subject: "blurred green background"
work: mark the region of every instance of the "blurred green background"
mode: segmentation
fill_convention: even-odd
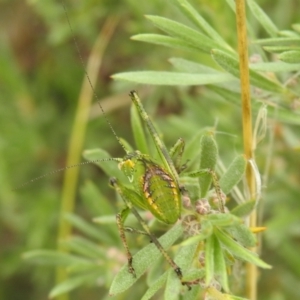
[[[22,259],[22,254],[29,250],[42,248],[55,249],[62,180],[63,173],[49,176],[17,190],[13,189],[34,178],[65,166],[68,141],[78,97],[84,75],[83,69],[76,51],[62,5],[59,1],[41,1],[1,0],[0,5],[0,104],[0,232],[1,236],[0,259],[0,299],[47,299],[47,295],[54,283],[53,268],[32,265]],[[118,135],[132,141],[129,119],[129,102],[126,96],[131,89],[137,89],[146,100],[146,109],[159,125],[169,146],[180,136],[188,140],[200,129],[214,126],[218,121],[218,131],[231,134],[217,136],[221,156],[227,162],[242,150],[240,109],[228,109],[228,103],[213,98],[205,87],[180,89],[167,87],[136,86],[132,84],[112,81],[109,76],[118,72],[133,70],[170,70],[167,58],[175,56],[190,58],[190,54],[177,50],[130,41],[130,35],[157,30],[144,18],[144,14],[155,14],[179,21],[186,22],[169,1],[154,0],[148,1],[86,0],[82,1],[67,1],[68,14],[84,61],[86,61],[95,39],[107,17],[113,15],[118,18],[118,24],[105,53],[96,88],[99,99],[112,101],[112,107],[107,107],[108,116]],[[299,257],[300,237],[300,158],[299,127],[280,123],[274,120],[269,124],[270,131],[257,152],[257,160],[262,173],[266,156],[273,154],[268,182],[264,189],[261,224],[269,227],[262,240],[262,258],[274,266],[273,271],[260,271],[258,299],[275,300],[300,298],[300,261]],[[190,1],[232,47],[236,47],[235,17],[224,1],[214,0]],[[100,110],[96,104],[88,126],[84,149],[102,147],[114,156],[122,157],[123,153],[102,117]],[[263,0],[257,1],[280,29],[289,29],[292,23],[299,22],[299,2],[291,0],[281,1]],[[95,167],[90,165],[81,168],[76,207],[76,213],[88,220],[96,216],[84,203],[80,191],[92,180],[109,199],[114,195],[107,186],[108,179]],[[74,291],[73,299],[102,299],[98,286]],[[265,37],[266,33],[262,30],[253,17],[249,16],[249,20],[256,30],[257,37]],[[203,55],[196,58],[201,62],[209,59]],[[274,138],[271,150],[269,141],[270,136]]]

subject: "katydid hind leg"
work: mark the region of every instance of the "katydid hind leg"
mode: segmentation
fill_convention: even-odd
[[[129,273],[131,273],[135,278],[136,276],[136,274],[133,265],[133,260],[132,255],[129,249],[129,248],[125,234],[124,222],[129,212],[129,208],[127,207],[125,207],[121,212],[116,215],[116,221],[121,240],[125,249],[127,257],[128,263],[128,267]]]
[[[182,273],[180,268],[179,267],[173,260],[166,251],[155,236],[155,234],[154,236],[150,230],[150,229],[146,223],[135,208],[130,201],[130,199],[127,199],[126,195],[123,193],[122,186],[118,183],[116,178],[110,178],[110,183],[121,196],[127,206],[135,216],[143,228],[145,232],[150,238],[153,243],[158,249],[169,264],[174,270],[176,274],[180,280],[181,282],[182,277]],[[120,227],[121,228],[120,235],[123,231],[124,236],[123,234],[122,240],[126,241],[123,223]],[[130,262],[129,267],[130,269],[130,264],[132,267],[132,258],[131,253],[128,257],[130,258]],[[127,242],[123,243],[125,248],[128,247]],[[130,253],[129,250],[126,249],[127,253]]]

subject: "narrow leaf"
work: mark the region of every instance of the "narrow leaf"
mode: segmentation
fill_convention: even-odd
[[[248,300],[248,298],[241,297],[232,295],[228,295],[230,300]]]
[[[80,190],[83,200],[90,212],[93,216],[102,216],[106,215],[115,214],[115,208],[112,204],[102,193],[96,184],[90,180],[87,180],[81,188]]]
[[[205,169],[214,170],[217,162],[218,154],[218,150],[216,142],[212,135],[213,134],[207,134],[202,136],[200,143],[200,161],[199,168],[200,170]],[[205,197],[210,187],[212,180],[211,174],[207,173],[199,177],[199,181],[201,192],[201,197]]]
[[[69,254],[61,253],[56,251],[46,250],[33,250],[35,251],[30,251],[23,254],[23,258],[31,261],[37,264],[47,265],[68,266],[74,264],[91,264],[91,261],[85,258]]]
[[[300,114],[293,111],[288,110],[288,109],[274,104],[274,107],[270,105],[270,106],[267,107],[268,111],[268,117],[271,118],[276,118],[276,120],[280,120],[282,122],[289,124],[300,125]],[[234,105],[239,106],[240,104],[240,93],[233,92],[226,89],[214,86],[210,86],[210,89],[214,91],[222,97],[231,104]],[[261,107],[260,103],[256,103],[253,98],[253,111],[258,112]]]
[[[211,52],[213,59],[225,70],[231,74],[240,79],[240,75],[239,64],[238,60],[227,53],[223,51],[215,49],[214,48]],[[250,80],[251,84],[258,87],[272,92],[281,93],[284,91],[284,88],[280,86],[281,85],[256,72],[250,69],[249,71],[250,75]]]
[[[85,238],[81,237],[70,237],[72,238],[64,242],[64,246],[65,245],[73,252],[80,255],[94,259],[104,259],[106,258],[106,254],[104,250],[103,249],[99,247],[99,245]]]
[[[188,271],[188,272],[184,274],[183,281],[188,282],[194,281],[197,280],[204,279],[206,273],[204,268],[193,268],[189,270]]]
[[[82,274],[75,277],[73,277],[55,286],[50,292],[49,297],[52,298],[56,297],[60,295],[68,292],[84,284],[88,283],[92,281],[96,282],[96,281],[101,275],[99,271],[98,271],[86,274]]]
[[[231,49],[222,37],[218,34],[216,30],[211,27],[210,25],[198,12],[188,1],[184,0],[176,0],[175,2],[183,14],[200,29],[206,33],[213,40],[218,42],[222,47],[226,48],[231,51]]]
[[[264,262],[259,258],[258,258],[257,254],[252,252],[245,248],[235,241],[227,234],[220,230],[216,228],[215,228],[214,232],[219,240],[226,249],[232,253],[236,257],[248,262],[256,265],[262,268],[267,269],[271,268],[271,266]]]
[[[288,45],[299,46],[300,44],[300,37],[278,37],[280,38],[276,38],[260,39],[252,42],[255,44],[266,45],[270,45],[279,46]]]
[[[275,37],[279,31],[276,26],[266,14],[254,0],[248,0],[247,3],[250,8],[253,15],[262,26],[269,34],[271,37]]]
[[[83,219],[74,214],[69,213],[64,216],[74,227],[78,229],[84,233],[89,237],[101,242],[104,242],[109,244],[113,244],[116,240],[106,232],[105,231],[101,231],[93,225],[92,225]]]
[[[221,48],[219,43],[209,38],[203,34],[187,26],[169,19],[157,16],[152,16],[148,15],[147,18],[156,26],[171,36],[178,38],[206,53],[209,53],[211,49],[216,48]]]
[[[134,137],[135,143],[138,150],[145,154],[149,154],[148,146],[143,124],[142,124],[140,116],[138,111],[135,105],[131,105],[131,126]]]
[[[223,73],[205,65],[188,60],[180,58],[170,58],[169,61],[177,70],[181,72],[194,73],[203,74],[201,73],[210,74],[225,74]]]
[[[264,50],[269,52],[272,53],[280,53],[285,51],[296,50],[300,50],[300,47],[294,46],[264,46],[263,48]]]
[[[224,228],[225,231],[230,234],[231,237],[240,244],[245,247],[254,247],[256,243],[256,239],[254,235],[246,225],[241,223],[239,224],[234,225],[236,226],[231,226]]]
[[[113,79],[122,80],[143,84],[160,85],[178,86],[201,85],[217,83],[228,82],[234,80],[234,78],[228,74],[223,73],[215,74],[195,74],[174,72],[156,71],[139,71],[135,72],[128,72],[118,73],[112,76]]]
[[[293,64],[287,63],[280,61],[276,61],[278,62],[271,62],[259,63],[251,64],[251,69],[255,71],[270,72],[278,73],[287,72],[298,71],[300,68],[300,64]]]
[[[136,273],[136,279],[128,271],[128,265],[126,264],[124,265],[114,279],[110,288],[110,295],[115,295],[122,292],[126,290],[136,282],[153,263],[156,260],[162,255],[161,253],[154,244],[149,244],[133,256],[133,265],[135,269]],[[182,234],[183,230],[180,224],[176,224],[178,225],[173,226],[170,230],[159,239],[159,241],[165,249],[169,248]]]
[[[196,254],[197,254],[198,244],[189,245],[187,246],[182,246],[182,243],[181,245],[182,247],[179,249],[174,259],[177,264],[180,265],[181,268],[183,272],[184,272],[189,269],[189,268],[193,261]]]
[[[222,176],[220,179],[219,183],[222,190],[225,194],[228,194],[232,189],[242,178],[244,174],[246,169],[247,161],[244,155],[238,155],[232,162],[226,171]]]
[[[128,180],[125,176],[119,169],[117,163],[111,159],[111,157],[109,153],[102,149],[93,149],[89,150],[85,150],[83,153],[83,157],[89,161],[95,161],[95,164],[101,168],[109,177],[116,177],[118,180],[127,182]]]
[[[162,288],[166,281],[168,276],[168,272],[166,272],[162,275],[153,283],[151,285],[143,296],[141,300],[147,300],[151,299],[158,290]]]
[[[201,232],[198,234],[194,236],[192,236],[188,238],[180,244],[183,246],[191,245],[197,243],[204,240],[209,237],[212,233],[213,232],[213,228],[212,223],[204,219],[201,224]]]
[[[205,219],[210,222],[211,222],[212,225],[217,226],[224,227],[231,226],[242,223],[242,220],[239,218],[231,214],[227,213],[220,213],[218,214],[209,214],[205,216]]]
[[[190,51],[199,53],[199,49],[196,47],[192,45],[181,39],[164,35],[158,34],[139,34],[131,37],[132,40],[140,41],[163,46],[172,48],[174,49],[178,49],[186,51]]]
[[[300,63],[300,51],[293,50],[291,51],[287,51],[282,53],[277,57],[281,60],[287,63],[291,63],[292,64],[297,63],[295,64]]]
[[[181,285],[182,284],[178,283],[178,278],[175,273],[170,270],[169,270],[168,274],[168,278],[166,284],[166,285],[164,293],[164,299],[170,299],[179,300],[179,297],[181,289]]]
[[[211,235],[211,236],[207,238],[205,245],[205,268],[206,276],[205,278],[206,286],[209,286],[211,282],[214,277],[214,242],[215,240],[214,235]]]
[[[198,284],[197,286],[193,286],[191,290],[185,293],[184,298],[184,300],[197,300],[201,299],[202,289]]]
[[[232,214],[238,217],[244,217],[250,214],[254,208],[256,204],[256,202],[255,200],[251,200],[246,202],[245,202],[237,206],[231,210],[231,214]]]
[[[218,239],[216,238],[215,237],[214,246],[214,269],[215,273],[219,279],[220,282],[225,292],[229,292],[228,278],[227,273],[226,265],[224,256],[224,252],[223,252],[220,244]]]

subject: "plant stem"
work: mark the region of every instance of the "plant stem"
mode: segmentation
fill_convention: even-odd
[[[249,80],[248,53],[247,34],[246,25],[245,0],[236,0],[236,16],[238,40],[238,45],[240,68],[241,91],[242,101],[243,137],[244,143],[244,152],[248,161],[254,159],[253,146],[252,120],[251,107],[250,87]],[[257,268],[254,264],[247,263],[246,268],[246,296],[251,300],[256,300],[257,296]],[[254,172],[249,163],[248,163],[246,171],[246,178],[250,199],[255,199],[256,191]],[[256,227],[256,222],[257,216],[255,210],[250,217],[250,227]],[[251,251],[256,251],[256,248],[252,248]]]
[[[79,98],[74,122],[70,139],[66,164],[69,166],[80,163],[87,125],[94,92],[90,85],[94,86],[96,81],[98,72],[100,68],[105,49],[113,33],[117,23],[117,19],[114,17],[110,17],[106,21],[95,43],[89,58],[86,73],[89,77],[88,79],[87,76],[83,82]],[[67,252],[67,249],[60,243],[69,238],[73,226],[64,219],[64,214],[73,212],[77,187],[79,168],[73,168],[65,172],[64,177],[61,202],[60,217],[58,233],[58,250],[62,252]],[[56,283],[58,284],[67,279],[67,273],[64,268],[58,267],[56,274]],[[64,300],[68,299],[68,295],[65,294],[56,299]],[[70,28],[72,32],[71,25]],[[77,48],[76,40],[75,42]],[[79,55],[81,59],[80,52]]]

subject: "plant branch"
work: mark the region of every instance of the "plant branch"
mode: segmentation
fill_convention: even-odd
[[[247,34],[246,25],[245,2],[244,0],[236,0],[236,20],[237,24],[238,46],[240,69],[241,90],[242,102],[243,135],[244,145],[244,152],[248,161],[254,158],[253,147],[252,119],[251,108],[250,86],[249,81],[248,53]],[[257,288],[257,268],[254,264],[247,263],[246,286],[246,294],[249,299],[256,300]],[[250,199],[255,199],[256,191],[254,172],[249,163],[248,163],[246,171],[246,178]],[[256,227],[256,210],[250,215],[250,227]],[[251,251],[257,251],[254,247]]]

